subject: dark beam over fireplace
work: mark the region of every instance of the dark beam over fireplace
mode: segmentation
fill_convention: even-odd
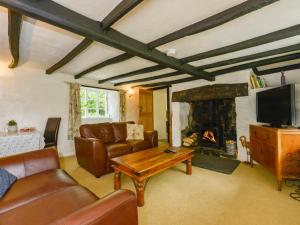
[[[239,83],[235,84],[221,84],[209,85],[191,89],[180,91],[178,92],[174,92],[172,96],[172,102],[192,102],[205,100],[220,99],[233,98],[243,96],[248,96],[248,83]]]

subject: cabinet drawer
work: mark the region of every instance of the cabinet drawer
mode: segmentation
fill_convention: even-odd
[[[277,133],[273,131],[271,131],[267,128],[259,127],[251,127],[250,130],[250,134],[251,138],[256,139],[258,139],[270,145],[275,146],[277,145]]]

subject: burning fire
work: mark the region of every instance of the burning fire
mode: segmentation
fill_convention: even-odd
[[[216,143],[215,137],[213,131],[207,130],[203,133],[203,138],[201,139],[206,140]]]

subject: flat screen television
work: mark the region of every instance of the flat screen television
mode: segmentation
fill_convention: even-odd
[[[287,125],[295,125],[296,121],[295,114],[295,84],[285,85],[280,87],[267,90],[256,93],[257,118],[257,122],[266,123],[272,125],[270,126],[279,127]]]

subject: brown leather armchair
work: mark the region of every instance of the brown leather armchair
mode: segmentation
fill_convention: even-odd
[[[157,147],[158,143],[158,138],[157,131],[144,131],[144,140],[130,141],[126,140],[127,136],[127,130],[125,121],[118,123],[110,123],[88,124],[82,125],[80,128],[80,133],[81,137],[75,137],[75,147],[78,164],[97,177],[99,177],[102,175],[113,171],[111,166],[110,159],[116,157],[134,152],[143,150],[155,147]]]
[[[134,225],[138,225],[137,207],[135,195],[132,191],[123,190],[117,191],[100,199],[94,194],[79,184],[60,168],[57,152],[55,148],[50,148],[21,154],[4,158],[0,158],[0,167],[5,169],[16,176],[18,179],[0,201],[0,225],[43,225],[47,224],[56,225]]]

